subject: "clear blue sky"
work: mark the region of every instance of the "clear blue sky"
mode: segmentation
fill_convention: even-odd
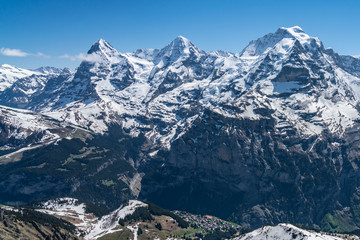
[[[189,39],[196,45],[206,51],[221,49],[234,52],[239,52],[251,41],[282,26],[287,27],[298,25],[309,35],[319,37],[326,47],[331,47],[337,52],[343,54],[360,55],[360,0],[303,0],[299,1],[291,0],[137,0],[100,0],[0,0],[0,49],[7,55],[28,55],[23,57],[5,56],[0,53],[0,64],[6,63],[25,68],[34,68],[47,65],[61,67],[67,66],[73,68],[78,66],[79,60],[72,61],[68,58],[58,58],[64,55],[75,56],[81,53],[85,53],[97,39],[103,38],[109,42],[118,50],[122,52],[129,52],[141,48],[162,48],[176,37],[182,35]],[[9,51],[17,48],[21,51]]]

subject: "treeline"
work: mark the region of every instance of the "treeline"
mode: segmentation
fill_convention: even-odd
[[[6,210],[5,209],[4,214],[8,216],[11,216],[21,221],[28,222],[30,223],[35,222],[39,224],[44,225],[55,227],[62,228],[70,232],[74,232],[76,228],[73,224],[62,219],[57,218],[53,216],[33,210],[29,209],[20,209],[17,211],[12,211]]]
[[[119,219],[119,224],[123,226],[125,225],[125,222],[138,221],[150,221],[154,220],[154,219],[147,208],[145,207],[138,207],[140,208],[136,208],[136,210],[131,215],[127,215],[124,219]]]
[[[80,199],[78,199],[78,202],[79,204],[84,203],[86,207],[85,208],[85,212],[88,213],[93,213],[96,217],[100,218],[105,215],[109,214],[110,212],[109,210],[96,205],[90,202]]]
[[[168,216],[174,219],[178,223],[179,227],[184,228],[185,228],[189,227],[189,223],[187,222],[177,215],[170,211],[162,208],[154,204],[147,201],[143,201],[147,204],[148,204],[148,209],[150,213],[156,216],[160,216],[163,215]]]
[[[190,224],[182,219],[182,218],[170,211],[162,208],[152,203],[146,201],[145,203],[148,204],[148,207],[140,207],[135,210],[133,214],[129,215],[128,215],[123,219],[119,219],[119,224],[123,226],[125,225],[125,222],[135,221],[150,221],[154,220],[153,216],[151,215],[157,216],[161,216],[163,215],[168,216],[172,218],[178,223],[179,227],[183,228],[187,228]]]
[[[227,231],[223,231],[219,229],[215,229],[214,231],[207,234],[203,239],[204,240],[214,240],[229,239],[235,235],[236,234],[236,230],[231,228]]]

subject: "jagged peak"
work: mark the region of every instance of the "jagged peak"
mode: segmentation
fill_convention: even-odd
[[[164,57],[171,62],[173,62],[183,56],[188,56],[192,54],[198,56],[203,53],[204,53],[201,49],[197,47],[188,39],[182,36],[178,36],[158,53],[157,57],[157,61],[160,62]]]
[[[103,39],[101,38],[95,42],[88,51],[86,56],[84,56],[84,61],[87,62],[100,62],[113,63],[118,62],[121,54],[109,43]]]
[[[191,41],[188,39],[180,35],[181,36],[176,37],[172,42],[173,45],[178,45],[189,46],[190,44],[192,45]]]
[[[91,54],[98,51],[104,51],[109,50],[113,51],[115,50],[116,52],[115,48],[114,48],[105,40],[101,38],[95,42],[91,47],[88,52],[88,54]]]
[[[182,36],[178,36],[169,44],[165,47],[166,51],[171,51],[178,50],[188,54],[189,53],[192,51],[195,52],[200,52],[201,50],[194,45],[190,40]]]

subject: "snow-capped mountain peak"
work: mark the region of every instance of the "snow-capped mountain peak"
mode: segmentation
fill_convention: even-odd
[[[91,47],[87,53],[90,54],[94,53],[99,51],[106,52],[110,50],[112,51],[115,50],[107,41],[101,38],[95,42]]]
[[[99,39],[91,47],[86,58],[73,76],[68,76],[61,81],[61,86],[56,90],[58,95],[40,108],[43,112],[52,116],[62,116],[61,118],[99,132],[106,131],[108,122],[123,124],[128,120],[123,113],[130,114],[134,117],[158,118],[172,126],[155,137],[159,139],[165,136],[176,140],[176,128],[179,133],[185,129],[176,125],[180,117],[174,113],[190,112],[184,119],[194,115],[189,104],[195,99],[199,109],[215,108],[227,116],[260,119],[261,115],[254,113],[252,109],[240,107],[241,114],[234,115],[218,106],[230,104],[234,101],[243,101],[250,102],[257,90],[268,100],[260,101],[254,100],[255,109],[267,102],[266,108],[277,108],[275,119],[286,119],[291,126],[296,116],[306,114],[316,108],[322,109],[322,116],[313,115],[313,122],[318,123],[307,127],[309,135],[320,134],[323,129],[328,128],[340,134],[353,125],[359,115],[353,105],[346,102],[355,98],[352,89],[358,88],[356,75],[348,75],[336,66],[331,54],[327,54],[319,40],[308,35],[298,26],[287,28],[281,27],[274,33],[268,34],[250,43],[241,56],[225,53],[206,53],[196,46],[183,36],[179,36],[161,50],[138,50],[134,53],[123,54],[119,52],[103,39]],[[329,103],[324,104],[318,97],[322,96],[326,99],[336,93],[331,92],[338,88],[340,83],[342,91],[336,99],[337,105],[332,109],[326,107]],[[314,98],[313,106],[304,103],[301,108],[295,101],[305,101],[310,97]],[[358,73],[358,60],[352,57],[353,68],[347,72]],[[334,111],[335,107],[344,117],[335,121]],[[9,99],[19,102],[19,95],[14,92]],[[296,129],[303,129],[302,124],[295,124]],[[136,128],[136,120],[129,128]],[[45,79],[41,83],[41,90],[46,83]],[[293,96],[285,101],[285,96]],[[37,105],[29,109],[39,109]],[[339,69],[335,73],[330,69]],[[92,125],[87,124],[90,118]],[[302,123],[308,126],[308,121]],[[245,56],[252,58],[248,61]],[[313,52],[311,47],[317,48]],[[326,73],[320,69],[327,69]],[[103,116],[97,115],[104,112]]]
[[[191,44],[193,47],[193,45],[190,40],[180,35],[181,36],[176,37],[171,43],[172,46],[177,47],[189,48]]]
[[[182,36],[179,36],[172,41],[172,42],[162,49],[160,51],[157,57],[157,59],[156,63],[163,61],[165,65],[170,64],[174,62],[180,58],[187,57],[193,55],[197,57],[202,54],[204,53],[201,49],[195,46],[191,41],[186,38]]]
[[[119,62],[119,59],[120,53],[106,41],[101,38],[93,44],[87,53],[87,54],[84,58],[85,63],[86,62],[99,62],[114,63]]]
[[[75,73],[48,79],[41,75],[24,78],[2,93],[0,104],[33,110],[56,119],[60,122],[70,123],[98,133],[121,133],[142,140],[132,145],[141,151],[131,158],[131,165],[142,169],[164,160],[165,175],[161,188],[153,187],[159,182],[141,182],[153,189],[143,195],[149,196],[173,184],[181,188],[191,179],[197,179],[198,173],[206,173],[204,180],[206,189],[222,194],[222,186],[229,186],[228,193],[237,198],[245,193],[252,197],[243,199],[247,223],[256,226],[269,222],[276,222],[288,219],[290,209],[279,201],[283,196],[288,198],[288,193],[282,193],[284,184],[298,190],[291,193],[290,205],[300,205],[298,209],[304,217],[292,219],[298,222],[311,222],[312,216],[319,216],[318,221],[327,210],[321,209],[326,197],[325,205],[337,206],[343,191],[349,184],[340,180],[350,176],[349,181],[353,181],[354,171],[359,172],[359,143],[358,138],[360,126],[360,59],[339,55],[329,49],[325,50],[319,40],[308,35],[299,27],[279,29],[250,43],[241,55],[218,51],[206,54],[184,37],[178,37],[160,50],[138,50],[134,53],[120,53],[104,40],[100,39],[91,47],[88,56],[101,59],[95,62],[85,59]],[[331,179],[331,184],[326,183],[325,188],[313,203],[314,191],[318,191],[316,183]],[[267,205],[263,205],[263,199],[268,197],[269,192],[274,192],[276,197]],[[185,180],[177,181],[184,176],[179,175],[171,181],[167,176],[186,173]],[[348,199],[359,199],[349,191]],[[359,185],[354,185],[354,193],[358,194]],[[307,188],[309,182],[315,187]],[[215,184],[219,190],[212,190]],[[119,135],[111,139],[117,140]],[[249,170],[245,175],[244,169]],[[232,195],[233,188],[236,194]]]
[[[292,26],[294,27],[288,27],[290,28],[285,27],[281,27],[275,32],[278,33],[283,34],[285,36],[287,34],[289,34],[295,37],[305,37],[309,38],[309,37],[304,31],[301,27],[297,26]]]
[[[310,48],[323,48],[323,46],[320,40],[316,37],[312,37],[307,34],[298,26],[293,26],[295,27],[285,28],[283,27],[279,29],[281,29],[287,31],[291,36],[297,40],[304,46],[306,46]]]
[[[307,34],[298,26],[288,28],[282,27],[278,29],[275,33],[270,33],[256,40],[250,42],[246,48],[239,54],[243,57],[257,57],[269,51],[275,47],[281,41],[281,45],[290,43],[291,41],[293,46],[297,42],[301,44],[306,50],[312,51],[315,49],[323,49],[323,45],[319,39],[315,37],[312,37]]]

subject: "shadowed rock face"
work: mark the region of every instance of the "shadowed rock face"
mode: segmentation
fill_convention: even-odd
[[[284,67],[277,77],[274,81],[282,82],[293,81],[297,81],[305,83],[307,82],[303,82],[303,79],[308,79],[309,77],[309,72],[307,69],[301,68],[296,68]]]
[[[27,77],[19,80],[0,94],[4,104],[10,99],[9,105],[30,109],[51,116],[60,123],[71,123],[86,129],[90,136],[67,135],[73,138],[51,144],[41,149],[29,151],[16,162],[0,169],[0,189],[6,190],[7,199],[34,199],[38,196],[52,197],[55,193],[44,187],[35,193],[12,192],[7,187],[10,177],[14,177],[15,189],[35,188],[36,179],[63,187],[58,194],[84,198],[112,209],[129,198],[140,196],[168,208],[218,215],[253,228],[265,224],[284,222],[300,223],[335,231],[350,231],[360,226],[359,189],[359,146],[360,60],[349,56],[340,56],[330,50],[325,50],[320,40],[309,36],[298,27],[280,29],[250,43],[240,55],[220,51],[207,53],[194,46],[189,40],[179,37],[161,50],[139,50],[133,53],[120,53],[102,39],[95,43],[75,73],[67,72],[55,76]],[[0,143],[5,146],[8,142],[13,144],[11,132],[19,138],[22,121],[11,121],[22,119],[14,113],[15,118],[5,123],[0,116]],[[41,141],[44,134],[52,133],[50,127],[44,126],[38,134],[21,140],[23,145]],[[18,176],[25,176],[23,182],[15,181]],[[27,85],[31,79],[34,84]]]
[[[267,224],[275,224],[281,222],[295,222],[310,226],[314,224],[320,225],[325,215],[336,209],[341,210],[350,204],[350,199],[359,199],[357,192],[359,171],[358,170],[359,143],[351,137],[347,139],[339,139],[325,133],[321,136],[306,139],[302,138],[296,130],[290,131],[285,135],[278,134],[272,119],[255,121],[227,119],[210,112],[201,119],[195,122],[192,128],[182,137],[173,143],[170,151],[164,155],[165,165],[144,178],[142,188],[144,197],[156,202],[169,208],[190,210],[201,213],[210,213],[242,223],[252,228]]]

